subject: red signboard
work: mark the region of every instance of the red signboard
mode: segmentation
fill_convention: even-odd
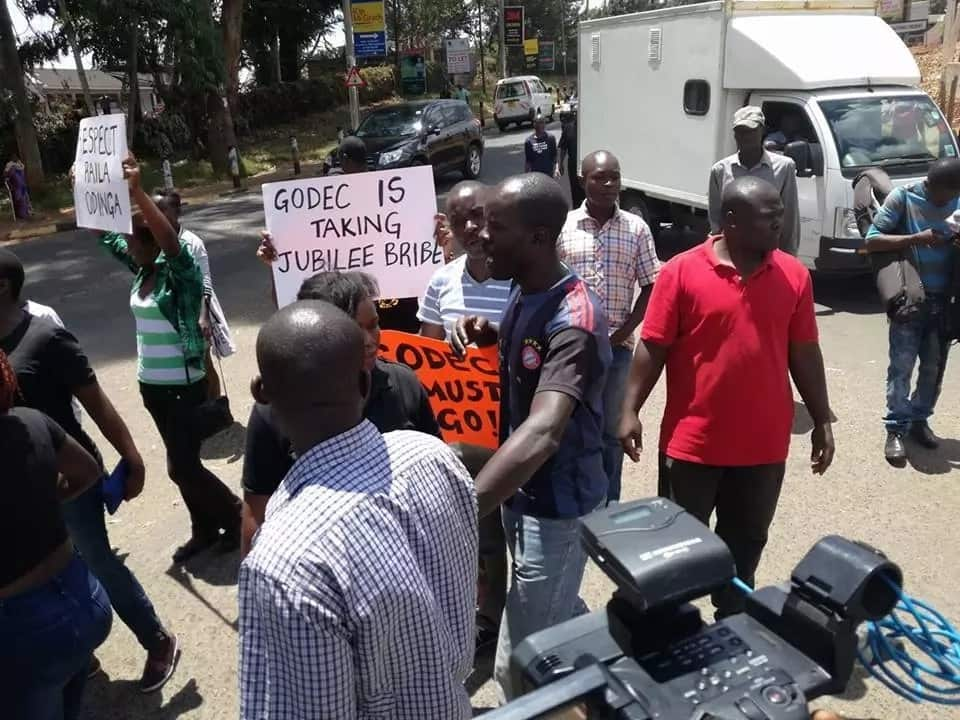
[[[517,46],[522,47],[524,39],[524,10],[523,6],[504,6],[504,41],[506,46]]]

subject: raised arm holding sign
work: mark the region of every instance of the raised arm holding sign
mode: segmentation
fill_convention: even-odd
[[[80,123],[73,173],[75,210],[78,227],[84,227],[130,234],[132,230],[130,195],[124,176],[122,164],[128,155],[126,137],[125,116],[120,114],[83,118]]]
[[[432,167],[415,168],[331,176],[262,185],[266,224],[276,251],[276,261],[272,263],[278,305],[283,306],[293,301],[303,280],[319,272],[360,270],[369,273],[377,280],[384,297],[402,298],[417,297],[423,292],[434,270],[443,264],[443,255],[433,239],[436,201]]]

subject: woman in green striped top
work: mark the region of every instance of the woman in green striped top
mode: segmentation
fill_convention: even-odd
[[[225,552],[239,547],[240,501],[221,481],[202,464],[200,454],[202,439],[194,429],[194,416],[207,396],[204,366],[205,343],[199,325],[203,294],[202,276],[198,265],[165,216],[141,186],[139,167],[132,156],[123,164],[133,200],[140,208],[133,221],[133,233],[129,238],[110,232],[101,238],[101,245],[135,274],[129,302],[136,322],[139,385],[144,405],[156,423],[167,452],[168,475],[177,485],[190,514],[192,529],[191,538],[174,553],[174,562],[182,562],[216,543]]]

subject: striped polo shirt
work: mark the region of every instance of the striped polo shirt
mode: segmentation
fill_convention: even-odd
[[[202,379],[205,375],[205,371],[201,363],[186,367],[180,339],[176,329],[162,313],[152,293],[142,298],[137,291],[132,291],[130,299],[130,307],[136,322],[136,328],[138,363],[138,379],[141,383],[155,385],[186,385]]]
[[[503,313],[510,296],[511,280],[499,281],[491,278],[483,282],[477,282],[470,274],[466,265],[467,258],[465,254],[435,271],[420,303],[418,318],[423,322],[444,326],[448,339],[452,329],[458,319],[465,316],[477,315],[485,318],[498,327]]]

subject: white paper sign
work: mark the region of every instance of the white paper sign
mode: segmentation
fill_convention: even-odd
[[[458,38],[446,40],[447,70],[448,74],[465,74],[470,72],[470,61],[471,59],[469,45],[466,39]]]
[[[77,226],[126,233],[132,233],[130,193],[123,175],[122,163],[128,153],[126,136],[125,117],[122,113],[84,118],[80,122],[74,169],[74,197]]]
[[[383,298],[408,298],[422,295],[434,271],[443,264],[442,251],[436,245],[433,235],[436,200],[433,171],[428,165],[411,168],[320,177],[295,181],[263,184],[262,188],[267,230],[271,233],[279,257],[273,266],[277,301],[281,307],[295,300],[302,281],[320,272],[333,270],[365,272],[376,278]]]

